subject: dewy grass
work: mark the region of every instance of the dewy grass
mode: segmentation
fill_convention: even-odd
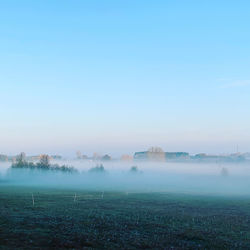
[[[49,188],[19,187],[2,186],[0,192],[0,244],[2,248],[13,249],[55,248],[60,249],[102,248],[114,249],[118,248],[135,249],[144,248],[163,249],[167,246],[180,249],[239,249],[248,248],[250,241],[249,233],[250,229],[250,202],[249,198],[218,197],[161,193],[137,193],[113,192],[105,191],[105,197],[100,196],[102,190],[92,191],[54,189]],[[31,203],[30,194],[33,194],[35,205]]]

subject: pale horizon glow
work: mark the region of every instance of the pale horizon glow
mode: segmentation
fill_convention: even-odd
[[[166,151],[185,151],[192,154],[205,152],[213,154],[234,153],[237,146],[240,152],[250,152],[250,118],[249,114],[250,102],[250,74],[249,70],[250,50],[250,3],[246,1],[172,1],[168,0],[144,1],[110,1],[68,1],[60,0],[50,1],[13,0],[0,2],[0,117],[0,153],[15,154],[24,151],[29,155],[42,153],[72,155],[78,150],[90,156],[95,152],[117,156],[145,150],[152,146],[160,146]]]

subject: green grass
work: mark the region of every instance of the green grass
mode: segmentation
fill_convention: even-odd
[[[161,249],[245,249],[250,247],[250,198],[214,197],[207,197],[176,194],[148,193],[139,194],[135,193],[105,192],[102,199],[102,192],[71,190],[0,186],[0,249],[37,249],[46,248],[69,249],[95,248],[104,249],[143,249],[148,248]],[[35,205],[32,204],[32,192],[34,196]],[[74,202],[75,192],[77,196]]]

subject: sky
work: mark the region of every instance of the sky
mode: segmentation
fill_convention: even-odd
[[[236,152],[237,146],[241,152],[250,151],[250,73],[249,69],[250,55],[250,1],[210,0],[201,1],[147,0],[87,0],[83,1],[49,0],[28,1],[0,0],[0,153],[15,154],[23,151],[28,154],[47,153],[51,154],[74,155],[77,150],[90,155],[94,152],[108,153],[114,156],[146,150],[152,146],[160,146],[166,151],[186,151],[193,154],[203,152],[220,154]]]

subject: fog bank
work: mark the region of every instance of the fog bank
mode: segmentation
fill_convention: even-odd
[[[24,186],[66,188],[92,190],[103,192],[104,191],[141,192],[175,192],[182,193],[205,194],[238,195],[250,195],[250,166],[247,164],[197,164],[181,163],[137,162],[119,162],[114,161],[102,163],[105,169],[105,173],[90,173],[88,170],[96,166],[96,162],[88,161],[67,161],[62,163],[73,166],[80,172],[76,174],[67,174],[59,172],[43,171],[20,169],[14,170],[10,168],[9,164],[0,164],[0,185],[20,185]],[[131,166],[137,166],[138,172],[130,172]]]

